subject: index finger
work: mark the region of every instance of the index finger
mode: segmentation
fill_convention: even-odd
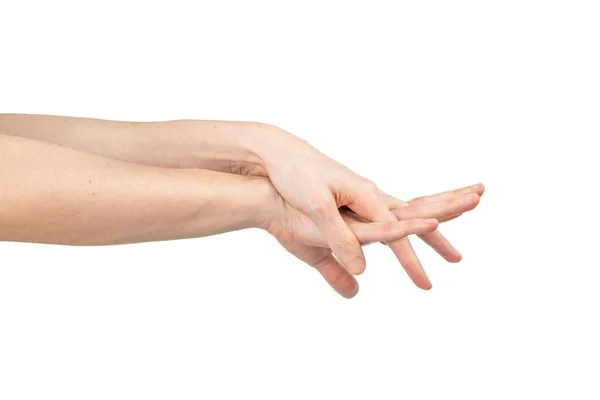
[[[413,248],[408,238],[404,237],[387,243],[406,272],[415,285],[420,288],[426,290],[431,289],[432,285]],[[392,213],[384,202],[382,197],[376,196],[361,196],[348,206],[359,215],[372,221],[390,221],[397,220],[396,216]]]

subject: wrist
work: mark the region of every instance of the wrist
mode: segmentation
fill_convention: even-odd
[[[235,139],[247,156],[250,162],[260,166],[265,171],[264,176],[269,176],[268,171],[272,170],[285,163],[289,162],[289,155],[287,151],[291,146],[298,150],[301,145],[310,145],[301,139],[282,129],[272,125],[256,122],[240,122],[239,128],[236,130],[237,136]]]
[[[265,162],[265,156],[270,143],[275,135],[275,127],[256,122],[238,121],[219,121],[215,128],[226,143],[231,152],[229,167],[229,172],[244,175],[261,176],[268,177],[267,166]]]
[[[245,166],[259,165],[260,161],[248,143],[246,136],[258,133],[253,127],[254,123],[201,120],[174,120],[161,122],[147,122],[134,125],[135,130],[132,130],[133,145],[129,146],[133,148],[144,157],[144,164],[173,168],[203,169],[207,170],[230,173]]]
[[[150,138],[139,134],[135,136],[143,139],[141,146],[151,146],[143,153],[154,160],[150,164],[178,168],[196,168],[242,175],[268,176],[268,170],[276,168],[289,158],[285,150],[291,147],[297,149],[307,143],[282,129],[272,125],[255,122],[233,121],[187,120],[178,120],[158,123],[144,123],[140,125],[141,132],[150,132]]]
[[[250,228],[257,228],[267,230],[273,221],[281,217],[284,202],[281,197],[268,178],[258,177],[250,177],[249,186],[246,193],[247,196],[252,198],[249,208],[249,219],[248,223]],[[248,196],[249,193],[253,194],[252,196]]]
[[[240,175],[267,176],[264,159],[269,143],[275,135],[275,128],[262,123],[239,121],[185,121],[192,124],[192,135],[194,145],[187,149],[191,154],[195,167],[221,171]]]
[[[185,199],[184,203],[191,202],[195,211],[187,214],[190,218],[184,225],[192,232],[189,237],[194,237],[252,228],[261,228],[278,215],[277,203],[275,201],[277,193],[268,179],[260,177],[246,177],[212,171],[197,169],[176,169],[171,172],[186,181],[185,187],[189,189],[188,194],[180,193],[176,198]]]

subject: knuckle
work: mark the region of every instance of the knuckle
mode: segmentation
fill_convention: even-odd
[[[363,185],[364,189],[370,194],[378,196],[381,195],[381,191],[375,182],[371,181],[372,180],[365,179]]]
[[[335,243],[336,247],[345,251],[351,250],[358,246],[357,238],[349,236],[345,236],[337,239]]]
[[[319,259],[311,264],[315,269],[319,270],[326,266],[329,263],[330,259],[330,254],[327,254],[327,255]]]
[[[457,203],[457,199],[455,198],[450,198],[445,201],[445,204],[448,206],[453,206]]]
[[[406,207],[407,208],[394,210],[394,213],[399,220],[407,220],[416,218],[417,214],[416,215],[415,210],[410,208]]]
[[[319,201],[311,202],[311,203],[309,207],[309,211],[313,214],[315,214],[321,216],[326,216],[330,211],[332,207],[332,205],[327,201],[321,200]]]
[[[387,223],[384,227],[383,232],[384,234],[389,235],[405,232],[404,231],[403,227],[399,229],[398,226],[398,225],[391,223]]]
[[[394,225],[391,223],[381,223],[377,228],[378,233],[384,236],[388,236],[393,233],[395,232]]]
[[[415,230],[417,228],[421,225],[419,221],[415,220],[408,220],[410,221],[406,221],[407,225],[407,228],[411,230]]]

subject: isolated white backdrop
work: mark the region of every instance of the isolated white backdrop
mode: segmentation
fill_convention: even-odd
[[[592,145],[600,132],[600,13],[596,1],[517,1],[495,2],[470,1],[370,2],[199,1],[182,4],[175,2],[2,2],[0,9],[0,112],[41,113],[128,120],[203,119],[259,120],[286,128],[404,200],[482,181],[488,189],[479,208],[442,228],[464,254],[463,263],[449,266],[421,243],[414,243],[435,286],[427,293],[413,287],[390,251],[381,245],[366,248],[368,270],[360,279],[361,293],[351,301],[338,298],[314,271],[292,258],[262,231],[245,231],[203,239],[101,248],[80,248],[0,243],[0,399],[363,399],[461,399],[600,398],[598,215],[598,148]]]

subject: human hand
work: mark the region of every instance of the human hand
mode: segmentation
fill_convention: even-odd
[[[464,213],[473,209],[478,205],[485,189],[483,185],[480,184],[428,196],[419,197],[405,203],[389,195],[385,196],[387,204],[399,220],[414,218],[437,218],[440,223],[451,221]],[[440,232],[437,230],[430,233],[417,235],[447,261],[454,263],[461,261],[462,256]],[[420,263],[416,262],[403,265],[410,278],[415,282],[430,282]],[[364,222],[365,219],[352,212],[346,218],[350,216]]]
[[[292,242],[312,247],[328,248],[328,244],[320,229],[308,216],[292,207],[274,189],[271,203],[276,211],[270,212],[268,218],[259,226],[282,242]],[[401,221],[397,220],[388,222],[372,222],[364,219],[349,210],[340,212],[344,222],[353,233],[361,245],[369,244],[376,242],[393,241],[414,234],[426,234],[435,231],[439,223],[436,218],[405,218]]]
[[[451,258],[456,252],[440,233],[441,241],[433,230],[437,224],[431,224],[431,217],[445,223],[476,207],[479,202],[479,195],[465,189],[417,198],[405,203],[391,197],[388,199],[391,210],[400,220],[413,219],[406,222],[412,225],[399,225],[393,222],[381,223],[372,223],[344,206],[340,211],[341,216],[362,245],[377,241],[384,236],[390,241],[404,236],[410,232],[419,234],[418,230],[423,229],[426,233],[420,233],[425,241],[447,258]],[[305,215],[294,209],[278,195],[273,194],[277,211],[272,219],[264,222],[261,226],[275,236],[282,246],[299,259],[316,269],[337,292],[347,298],[353,297],[358,291],[358,282],[334,257],[330,248],[323,247],[326,242],[322,234],[314,222]]]
[[[380,222],[388,222],[397,220],[397,216],[389,208],[402,209],[406,204],[381,191],[373,182],[359,175],[323,154],[306,142],[278,128],[260,125],[261,132],[254,134],[261,140],[253,140],[250,146],[258,160],[259,171],[267,175],[279,193],[291,206],[309,217],[321,231],[329,247],[346,270],[354,274],[359,274],[364,271],[366,263],[359,240],[348,226],[339,211],[339,207],[346,207],[365,220]],[[424,289],[431,289],[431,284],[408,239],[402,238],[388,243],[403,267],[417,286]],[[439,232],[420,237],[449,261],[454,262],[460,260],[460,255]],[[473,193],[477,195],[483,193],[483,185],[475,185],[468,188],[462,189],[461,193]]]

